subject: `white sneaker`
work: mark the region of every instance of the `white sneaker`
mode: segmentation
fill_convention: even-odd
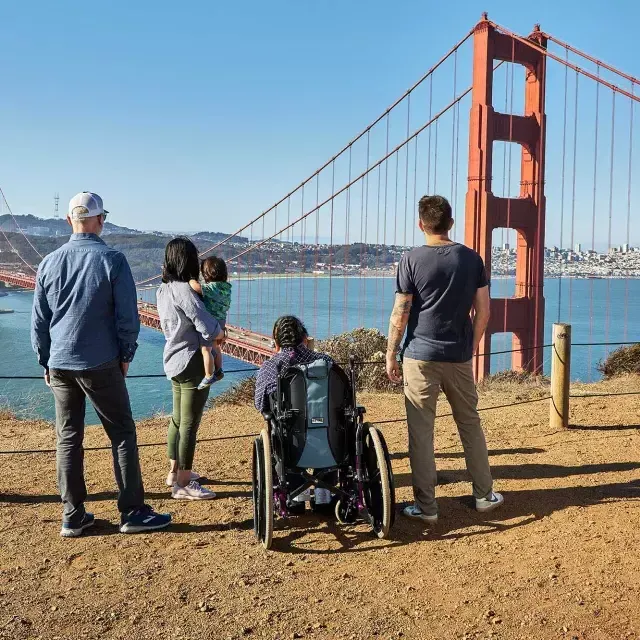
[[[476,510],[479,512],[487,512],[497,508],[504,503],[504,498],[501,493],[495,492],[491,492],[487,497],[480,499],[476,498],[475,502],[476,504]]]
[[[172,488],[172,498],[179,500],[206,500],[215,498],[216,493],[202,486],[197,481],[191,481],[188,485],[184,487],[174,484]]]
[[[177,480],[177,472],[170,472],[166,479],[166,486],[173,487]],[[191,470],[190,481],[196,481],[201,478],[200,474],[199,474]]]
[[[418,506],[414,504],[406,507],[402,510],[403,515],[409,518],[414,519],[421,520],[426,523],[431,524],[436,524],[438,520],[438,514],[430,515],[424,514]]]
[[[295,502],[306,502],[311,500],[311,488],[309,488],[304,491],[296,496],[293,500]]]

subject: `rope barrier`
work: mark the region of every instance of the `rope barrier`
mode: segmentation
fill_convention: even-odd
[[[198,438],[197,443],[248,438],[251,437],[257,437],[259,433],[250,433],[252,434],[230,435],[199,439]],[[478,408],[478,412],[534,403],[550,399],[550,395],[545,397],[523,401],[517,403]],[[16,455],[21,454],[56,453],[56,449],[36,449],[32,450],[18,450],[0,451],[0,455],[7,455],[11,454]],[[406,418],[396,418],[398,419],[380,420],[370,420],[375,425],[406,422]],[[145,447],[166,446],[166,442],[138,443],[139,448]],[[100,447],[86,447],[83,451],[96,451],[111,450],[111,446],[104,446]],[[435,415],[435,418],[452,417],[452,413]]]
[[[549,348],[553,346],[552,344],[546,344],[537,346],[486,353],[476,354],[477,357],[482,356],[497,355],[509,353],[529,351],[541,348]],[[6,376],[0,375],[0,380],[41,380],[43,375],[33,376]],[[140,374],[136,375],[128,375],[127,379],[163,378],[166,378],[166,374]],[[259,367],[248,368],[225,370],[224,374],[235,374],[259,371]],[[357,366],[382,365],[386,364],[384,360],[378,361],[360,361],[353,363]],[[335,362],[340,366],[347,366],[351,362]],[[628,343],[632,345],[637,343]]]
[[[570,394],[569,398],[580,398],[603,397],[625,396],[634,395],[640,395],[640,391],[636,392],[622,392],[606,393],[584,394]]]
[[[540,349],[552,348],[554,344],[543,344],[529,347],[474,354],[474,357],[489,356],[520,352],[525,352]],[[572,343],[572,346],[621,346],[638,345],[640,342],[601,342],[597,343]],[[0,380],[41,380],[43,376],[8,376],[0,375]],[[127,379],[166,378],[166,374],[138,374],[136,375],[128,375]],[[225,370],[225,374],[233,374],[254,372],[259,371],[259,367],[250,367],[248,368]],[[377,361],[360,361],[353,363],[358,366],[385,365],[385,360]],[[340,366],[347,366],[351,362],[335,362]]]
[[[632,345],[636,345],[640,344],[640,342],[601,342],[597,343],[572,343],[571,345],[572,347],[577,346],[619,346]]]

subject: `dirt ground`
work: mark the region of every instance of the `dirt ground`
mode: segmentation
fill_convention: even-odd
[[[504,509],[482,516],[471,509],[470,489],[458,440],[450,417],[438,420],[436,445],[441,485],[439,489],[440,523],[432,530],[398,515],[390,540],[375,540],[364,525],[343,526],[312,514],[277,523],[273,550],[265,553],[253,537],[250,489],[250,437],[204,442],[198,446],[195,466],[219,496],[209,503],[172,502],[165,484],[166,460],[163,446],[140,449],[148,500],[156,509],[173,513],[174,523],[166,532],[134,536],[119,535],[110,454],[104,451],[86,452],[86,474],[90,495],[88,506],[99,521],[82,539],[60,539],[60,507],[55,482],[55,458],[52,454],[1,456],[4,471],[0,497],[0,638],[94,639],[142,638],[189,639],[288,638],[527,639],[623,639],[640,637],[640,532],[640,395],[573,400],[570,431],[553,431],[548,425],[548,401],[483,412],[496,488],[506,494]],[[205,438],[253,433],[262,425],[258,415],[249,407],[221,407],[206,414],[199,437]],[[55,442],[49,425],[0,420],[0,449],[50,448]],[[412,500],[405,424],[382,425],[392,453],[398,503]],[[373,421],[403,416],[402,396],[377,394],[360,397]],[[509,386],[481,394],[481,406],[506,404],[544,392]],[[640,380],[634,378],[575,388],[573,392],[640,391]],[[163,442],[167,421],[158,419],[139,424],[140,443]],[[106,443],[100,428],[88,428],[86,446]]]

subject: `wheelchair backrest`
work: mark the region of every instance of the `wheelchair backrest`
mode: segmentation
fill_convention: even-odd
[[[281,388],[283,408],[292,411],[292,416],[287,422],[284,439],[287,465],[302,468],[320,469],[341,465],[346,462],[353,428],[351,419],[346,416],[345,409],[353,405],[350,381],[344,372],[336,365],[331,365],[321,358],[309,364],[300,364],[292,366],[281,378]]]

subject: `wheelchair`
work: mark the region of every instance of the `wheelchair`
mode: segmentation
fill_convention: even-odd
[[[337,365],[319,359],[309,364],[292,366],[283,375],[278,371],[277,390],[270,398],[270,411],[263,414],[267,424],[253,443],[252,484],[255,535],[266,550],[273,544],[274,516],[285,518],[306,507],[294,499],[312,488],[329,490],[333,496],[331,502],[337,519],[341,524],[354,523],[359,517],[370,525],[374,534],[380,538],[387,538],[395,518],[395,489],[389,453],[383,434],[372,424],[364,421],[365,409],[356,404],[355,363],[351,358],[349,375]]]

